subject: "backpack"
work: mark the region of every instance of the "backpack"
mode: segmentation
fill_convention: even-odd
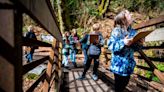
[[[95,45],[90,45],[88,51],[88,55],[100,55],[101,53],[101,48],[100,48]]]

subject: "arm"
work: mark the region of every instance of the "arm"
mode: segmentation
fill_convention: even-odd
[[[112,51],[113,52],[120,51],[124,48],[125,44],[124,43],[124,39],[121,38],[121,29],[117,28],[116,28],[112,31],[110,39],[108,41],[108,49]]]
[[[82,39],[79,40],[80,43],[84,43],[86,40],[87,42],[88,36],[89,35],[85,35]]]
[[[105,42],[103,37],[102,34],[99,34],[100,39],[99,44],[101,47],[103,46]]]

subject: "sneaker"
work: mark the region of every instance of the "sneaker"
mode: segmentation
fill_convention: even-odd
[[[94,74],[93,73],[92,78],[93,80],[97,81],[98,80],[98,76]]]
[[[76,79],[81,80],[83,80],[87,78],[84,76],[80,76],[80,77]]]

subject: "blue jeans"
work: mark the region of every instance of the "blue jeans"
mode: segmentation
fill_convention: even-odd
[[[33,58],[33,54],[35,50],[34,48],[31,48],[31,51],[29,53],[28,52],[26,56],[27,62],[32,62]]]
[[[68,56],[70,55],[63,55],[63,59],[62,64],[64,64],[64,66],[68,66],[69,62],[68,61]]]
[[[84,66],[86,64],[88,57],[87,53],[87,49],[83,49],[84,57]]]
[[[27,62],[32,62],[33,58],[33,53],[28,53],[26,56]]]
[[[71,49],[70,54],[70,59],[75,66],[76,63],[76,50],[75,49]]]

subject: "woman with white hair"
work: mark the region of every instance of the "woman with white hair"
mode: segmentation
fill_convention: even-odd
[[[114,20],[114,25],[115,27],[111,33],[111,34],[110,38],[108,42],[108,49],[111,50],[112,54],[110,69],[110,71],[114,73],[115,81],[115,92],[123,92],[125,88],[129,81],[130,77],[130,76],[133,72],[134,68],[136,64],[135,60],[134,62],[134,58],[133,54],[134,52],[137,48],[133,43],[132,45],[133,39],[131,39],[135,36],[136,32],[136,30],[132,29],[131,26],[132,22],[132,18],[130,12],[127,10],[123,10],[117,15],[116,16]]]
[[[85,79],[85,78],[86,73],[90,67],[92,60],[93,59],[94,59],[94,63],[93,72],[92,79],[96,81],[97,79],[98,81],[98,74],[97,70],[99,65],[99,57],[101,53],[101,48],[104,44],[104,40],[102,34],[99,32],[100,26],[99,24],[95,24],[92,26],[93,30],[90,34],[88,38],[88,42],[89,46],[88,51],[88,58],[86,63],[84,67],[84,70],[82,74],[79,78],[81,80]],[[97,37],[96,37],[97,39],[90,39],[92,35],[97,35]],[[90,41],[93,40],[93,42]]]

